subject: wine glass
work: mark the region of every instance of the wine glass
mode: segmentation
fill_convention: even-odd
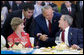
[[[11,48],[13,44],[13,42],[8,42],[8,44],[10,47]]]
[[[13,43],[13,41],[11,37],[8,41],[8,44],[10,48],[12,47]]]
[[[59,36],[57,36],[55,40],[55,42],[57,45],[63,42],[59,39]]]

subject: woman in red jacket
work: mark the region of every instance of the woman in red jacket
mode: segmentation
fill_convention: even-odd
[[[11,22],[11,26],[14,31],[11,35],[9,35],[7,39],[8,41],[9,47],[13,47],[14,44],[19,43],[20,43],[25,47],[31,48],[32,47],[30,41],[29,34],[24,32],[23,28],[24,28],[23,22],[24,22],[21,18],[15,17],[14,17]],[[9,45],[9,43],[10,43],[10,44]]]

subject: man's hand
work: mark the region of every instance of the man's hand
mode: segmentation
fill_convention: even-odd
[[[47,35],[45,34],[42,35],[42,33],[37,33],[37,38],[38,36],[40,40],[45,41],[48,39]]]
[[[74,49],[79,49],[80,47],[78,45],[74,44],[70,47]]]
[[[45,41],[48,39],[47,35],[43,34],[45,35],[41,35],[40,38],[40,40]]]
[[[12,12],[12,9],[9,9],[9,12]]]

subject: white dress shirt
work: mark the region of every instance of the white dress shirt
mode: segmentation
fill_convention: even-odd
[[[68,36],[69,28],[71,27],[68,26],[65,30],[64,34],[65,44],[67,44],[69,46],[68,40]],[[60,34],[59,41],[62,41],[61,37],[62,33],[62,31]]]
[[[46,23],[49,30],[49,23],[47,19],[45,19],[46,21]],[[53,22],[51,21],[50,21],[51,23]]]
[[[47,19],[46,20],[46,24],[49,30],[49,23]]]
[[[72,10],[71,7],[67,7],[68,11],[70,10],[71,11]]]
[[[22,19],[24,20],[25,17],[24,16],[23,11],[22,13]]]

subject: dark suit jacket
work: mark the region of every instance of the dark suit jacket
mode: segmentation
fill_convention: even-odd
[[[64,2],[61,6],[61,10],[65,8],[66,8],[66,6]],[[71,4],[71,8],[72,7],[76,9],[76,5],[75,4]]]
[[[12,10],[12,8],[7,0],[5,3],[5,5],[8,9],[8,13],[11,8]],[[12,4],[13,4],[13,3],[12,2]]]
[[[50,34],[46,24],[46,22],[45,18],[42,14],[36,17],[35,19],[36,25],[34,34],[37,35],[35,34],[40,33],[48,35],[48,39],[45,41],[41,41],[40,39],[38,45],[41,47],[46,47],[51,46],[49,47],[56,45],[55,42],[55,33],[59,31],[58,24],[58,22],[61,16],[61,14],[53,12],[55,13],[53,13],[54,15],[52,21],[52,29],[51,30],[52,34]]]
[[[83,48],[83,34],[81,30],[76,28],[69,28],[68,37],[69,46],[71,47],[71,45],[75,44],[82,48]],[[61,33],[59,32],[58,32],[59,34]]]
[[[8,10],[12,8],[11,7],[8,1],[6,1],[5,4],[6,7],[7,5]]]
[[[77,28],[83,28],[83,6],[80,10],[80,6],[79,2],[80,4],[79,0],[76,4],[76,22]]]
[[[24,29],[26,33],[29,33],[30,37],[34,37],[34,33],[35,25],[34,21],[33,16],[29,19],[26,19],[26,21]]]
[[[73,17],[74,18],[75,17],[76,9],[75,9],[71,7],[72,9],[71,14],[69,14],[69,12],[67,8],[63,8],[61,11],[62,14],[67,14]]]
[[[83,48],[83,36],[82,31],[78,29],[70,28],[69,31],[68,37],[69,41],[68,39],[69,43],[69,46],[74,45],[72,44],[76,44],[80,47]],[[71,35],[71,33],[72,33],[72,34]]]
[[[13,3],[12,9],[13,11],[17,10],[21,10],[22,8],[22,2],[21,5],[20,3],[18,7],[17,5],[14,1]]]

